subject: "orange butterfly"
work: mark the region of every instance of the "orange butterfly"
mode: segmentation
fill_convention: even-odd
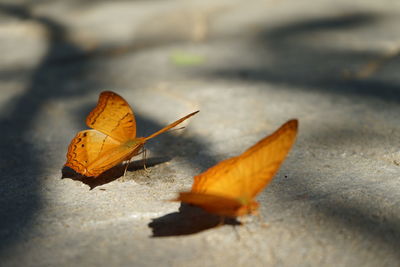
[[[78,133],[71,142],[68,149],[66,166],[70,167],[80,174],[90,177],[96,177],[105,171],[122,162],[130,159],[139,153],[146,141],[174,127],[195,114],[200,111],[194,112],[176,121],[147,137],[136,137],[136,124],[134,114],[128,103],[120,96],[113,92],[105,91],[100,94],[98,104],[91,112],[86,119],[86,124],[93,130],[85,130]]]
[[[208,212],[216,214],[221,216],[234,217],[250,214],[254,214],[257,210],[259,205],[254,199],[272,179],[282,163],[293,144],[297,133],[298,125],[298,120],[290,120],[283,125],[271,135],[264,138],[240,155],[223,161],[207,170],[203,173],[194,177],[194,182],[190,192],[181,192],[175,201],[179,201],[199,206]]]

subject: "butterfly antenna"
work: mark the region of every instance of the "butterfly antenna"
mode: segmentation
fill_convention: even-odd
[[[183,126],[182,127],[174,129],[170,129],[169,132],[180,130],[187,128]]]
[[[154,133],[147,137],[145,137],[145,141],[146,141],[159,135],[163,133],[176,126],[190,117],[194,115],[200,111],[196,111],[192,113],[191,113],[176,121],[172,123],[160,130]]]

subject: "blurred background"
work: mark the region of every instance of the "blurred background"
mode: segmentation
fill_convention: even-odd
[[[0,5],[0,217],[0,266],[92,265],[155,266],[263,266],[267,265],[296,266],[398,266],[400,261],[400,179],[400,82],[398,73],[400,46],[400,2],[392,0],[373,1],[283,0],[141,0],[119,1],[1,0]],[[176,192],[189,189],[194,176],[222,160],[240,153],[291,118],[299,118],[300,130],[296,145],[273,182],[259,197],[261,212],[268,227],[262,227],[255,218],[239,228],[231,225],[215,227],[219,221],[195,209],[187,211],[180,204],[164,201],[174,197]],[[99,92],[113,89],[131,104],[137,118],[138,136],[145,136],[198,108],[201,112],[184,124],[186,129],[167,133],[148,143],[150,172],[145,172],[139,163],[131,167],[125,178],[118,168],[100,179],[61,179],[68,144],[77,132],[85,128],[85,118],[96,104]]]

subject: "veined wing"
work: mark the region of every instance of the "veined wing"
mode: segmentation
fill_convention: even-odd
[[[282,163],[294,142],[297,132],[298,124],[297,120],[290,120],[269,136],[264,138],[239,156],[225,160],[209,169],[205,172],[195,177],[191,192],[213,194],[227,197],[236,198],[252,199],[270,182]]]
[[[114,148],[120,146],[120,142],[116,141],[111,137],[104,134],[96,130],[86,130],[78,133],[72,140],[69,146],[67,154],[67,161],[65,165],[73,169],[80,174],[89,176],[88,173],[88,167],[91,164],[102,155]]]
[[[122,97],[115,93],[110,91],[105,91],[100,94],[97,106],[91,111],[86,120],[88,126],[110,136],[118,141],[123,142],[136,137],[136,124],[133,112],[129,105]]]

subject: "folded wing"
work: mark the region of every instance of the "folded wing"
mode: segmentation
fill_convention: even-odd
[[[98,104],[87,117],[86,122],[88,126],[110,136],[116,140],[123,142],[136,137],[136,121],[132,110],[128,103],[119,95],[110,91],[105,91],[100,94]]]
[[[217,214],[223,216],[234,217],[239,216],[238,212],[242,205],[238,200],[214,195],[198,193],[188,192],[181,192],[176,200],[176,201],[180,201],[186,203],[195,205],[201,208],[210,213]]]
[[[231,198],[252,199],[270,182],[282,163],[294,142],[297,132],[298,124],[297,120],[290,120],[283,125],[276,131],[272,134],[264,138],[239,156],[228,159],[216,165],[205,172],[195,177],[191,192],[216,195]]]
[[[86,130],[80,132],[74,137],[69,146],[67,156],[67,161],[65,165],[73,169],[77,172],[83,175],[91,176],[89,166],[98,159],[104,155],[109,151],[120,145],[119,142],[108,136],[96,130]]]

